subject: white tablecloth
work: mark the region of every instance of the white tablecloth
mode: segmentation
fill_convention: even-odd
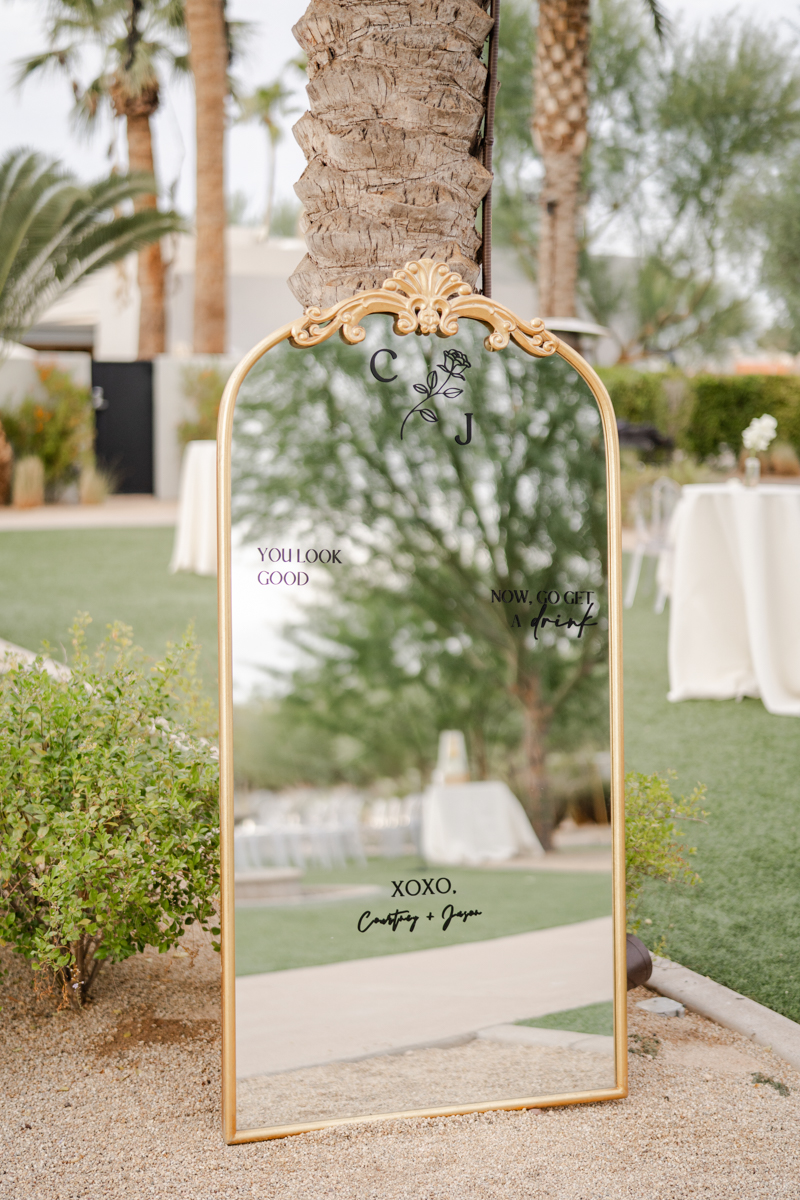
[[[193,572],[200,575],[215,575],[217,568],[216,541],[216,442],[209,440],[188,442],[182,461],[178,522],[170,570]]]
[[[670,538],[673,544],[669,646],[670,701],[698,698],[722,699],[760,696],[769,713],[800,716],[800,627],[796,616],[800,587],[800,486],[768,483],[751,489],[733,481],[721,485],[687,485],[673,519]]]
[[[422,820],[422,854],[428,862],[445,865],[468,864],[506,860],[518,854],[544,854],[543,850],[520,803],[505,783],[497,781],[478,782],[431,786],[423,797]]]

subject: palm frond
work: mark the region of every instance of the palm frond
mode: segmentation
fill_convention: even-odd
[[[654,32],[655,32],[659,42],[663,44],[671,29],[671,21],[666,11],[659,0],[643,0],[644,5],[652,19]]]
[[[16,340],[59,295],[90,274],[185,226],[178,214],[150,209],[116,215],[140,195],[153,193],[154,181],[150,175],[114,176],[83,185],[57,162],[27,150],[14,150],[0,160],[0,340]]]
[[[99,52],[102,59],[99,74],[107,78],[124,77],[131,97],[158,86],[159,68],[164,66],[182,73],[186,47],[185,25],[182,0],[148,0],[144,5],[132,5],[130,0],[50,0],[45,26],[49,47],[47,51],[15,63],[17,87],[34,75],[51,69],[68,73],[79,96],[89,89],[74,82],[92,62],[97,71],[96,59],[86,57],[87,46]],[[86,114],[76,113],[79,123]]]
[[[50,71],[70,72],[79,54],[79,48],[75,45],[62,45],[26,59],[19,59],[14,63],[15,71],[13,79],[13,86],[18,89],[34,74],[45,74]]]

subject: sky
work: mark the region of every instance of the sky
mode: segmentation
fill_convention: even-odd
[[[46,46],[42,21],[46,0],[0,0],[0,81],[2,88],[0,154],[18,146],[28,146],[59,158],[82,178],[100,177],[109,170],[109,147],[114,143],[118,161],[124,164],[124,140],[106,118],[91,137],[76,134],[70,120],[72,96],[68,79],[56,75],[30,80],[21,91],[14,89],[15,62],[41,51]],[[286,62],[299,52],[290,29],[307,7],[307,0],[228,0],[228,11],[233,19],[251,22],[254,27],[236,74],[245,90],[269,83],[279,76]],[[190,82],[185,80],[165,86],[162,107],[154,121],[157,172],[164,191],[174,188],[175,203],[184,214],[194,211],[193,101]],[[244,193],[248,201],[247,215],[255,220],[263,210],[266,181],[266,137],[259,124],[233,124],[227,140],[227,191]],[[735,6],[742,15],[751,15],[761,23],[790,21],[800,26],[800,0],[749,0],[734,6],[727,0],[663,0],[668,14],[690,25],[729,13]],[[288,128],[306,107],[303,79],[295,72],[288,72],[285,80],[296,88],[295,113],[286,123],[287,131],[277,150],[277,199],[293,199],[292,188],[306,163]]]

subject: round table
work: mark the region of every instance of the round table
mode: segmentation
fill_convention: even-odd
[[[765,483],[751,489],[734,480],[726,483],[685,486],[669,532],[673,560],[660,576],[671,594],[669,649],[670,700],[760,697],[769,713],[800,716],[800,634],[795,608],[800,596],[800,484]]]
[[[203,575],[215,575],[217,570],[216,522],[217,518],[216,474],[216,440],[198,440],[187,443],[182,464],[177,529],[170,568],[172,572],[187,571]]]
[[[424,793],[422,809],[422,853],[427,863],[447,865],[488,863],[504,861],[517,855],[540,855],[544,852],[519,801],[503,781],[477,781],[454,784],[433,785]]]

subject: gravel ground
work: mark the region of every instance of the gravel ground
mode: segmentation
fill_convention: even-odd
[[[243,1080],[237,1086],[237,1126],[243,1129],[353,1115],[455,1105],[467,1101],[496,1100],[613,1087],[616,1078],[611,1058],[580,1051],[532,1047],[477,1040],[450,1048],[427,1048]]]
[[[7,973],[0,989],[4,1020],[0,1036],[0,1198],[8,1200],[180,1197],[184,1200],[248,1197],[284,1200],[537,1200],[643,1199],[799,1197],[800,1193],[800,1074],[765,1049],[696,1015],[666,1020],[631,1009],[632,1056],[630,1099],[588,1106],[351,1126],[265,1143],[226,1148],[219,1133],[218,967],[211,951],[191,939],[185,951],[170,956],[142,955],[101,975],[96,1003],[84,1012],[54,1012],[56,998],[34,994],[26,969],[6,957]]]

